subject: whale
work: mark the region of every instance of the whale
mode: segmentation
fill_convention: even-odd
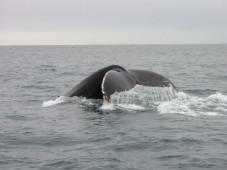
[[[118,65],[111,65],[106,67],[105,67],[98,70],[93,73],[84,79],[78,84],[66,93],[64,96],[71,97],[75,96],[80,97],[84,97],[88,99],[102,99],[108,102],[110,101],[110,96],[116,92],[128,91],[137,85],[139,85],[153,87],[168,87],[172,86],[175,89],[177,89],[175,85],[168,79],[162,75],[159,74],[151,71],[145,70],[130,69],[126,69]]]

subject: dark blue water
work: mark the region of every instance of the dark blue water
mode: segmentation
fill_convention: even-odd
[[[150,45],[133,46],[0,46],[0,165],[0,169],[87,169],[131,169],[149,169],[170,170],[185,169],[189,170],[196,169],[227,169],[227,45]],[[89,100],[82,98],[62,99],[57,97],[63,95],[85,77],[98,69],[113,64],[119,64],[127,69],[132,68],[152,70],[165,76],[173,82],[180,90],[171,101],[152,101],[128,103],[113,103],[106,108],[100,100]]]

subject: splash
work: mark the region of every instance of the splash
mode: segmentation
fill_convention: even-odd
[[[158,104],[157,109],[159,113],[163,114],[174,113],[179,114],[196,117],[203,116],[224,116],[224,113],[227,112],[227,96],[224,95],[218,92],[207,97],[203,98],[189,95],[183,92],[180,92],[176,94],[176,98],[170,101],[163,102]]]
[[[42,107],[47,107],[54,106],[59,104],[70,103],[75,103],[88,106],[95,105],[96,102],[97,104],[97,100],[95,103],[94,99],[87,99],[84,97],[79,97],[75,96],[73,97],[61,96],[53,100],[49,100],[42,103]]]
[[[117,109],[136,110],[145,110],[148,108],[152,108],[154,104],[154,102],[161,101],[169,101],[173,99],[176,95],[175,96],[176,91],[171,85],[168,87],[147,87],[139,85],[136,85],[134,88],[128,91],[119,92],[112,95],[111,94],[110,103],[108,103],[104,102],[101,108],[103,110],[113,110]]]
[[[114,104],[110,103],[103,103],[103,104],[100,109],[103,110],[110,110],[111,111],[116,110],[116,106],[115,108]]]
[[[227,111],[227,96],[222,94],[218,92],[207,97],[200,97],[187,94],[183,92],[177,92],[172,86],[168,87],[146,87],[138,85],[136,87],[128,91],[121,92],[115,93],[111,96],[111,98],[109,106],[106,105],[101,108],[111,108],[112,111],[117,108],[131,110],[149,110],[156,111],[160,114],[179,114],[183,115],[196,117],[203,116],[222,116],[226,115]]]
[[[144,110],[146,109],[142,106],[137,105],[133,104],[123,104],[115,105],[111,103],[106,103],[102,105],[100,109],[103,110],[108,110],[112,111],[117,109],[130,110],[128,111],[133,110]]]
[[[104,102],[99,108],[102,110],[108,110],[113,111],[117,109],[124,110],[151,111],[157,112],[160,114],[177,114],[195,117],[206,116],[223,116],[227,115],[227,96],[219,92],[212,94],[207,97],[200,97],[187,94],[183,92],[177,92],[172,86],[168,87],[146,87],[138,85],[131,90],[117,93],[114,93],[111,97],[110,103]],[[53,100],[43,102],[42,107],[47,107],[70,102],[76,103],[81,105],[85,105],[85,107],[89,107],[91,105],[98,105],[103,101],[98,102],[93,99],[88,99],[80,97],[69,97],[61,96]]]
[[[56,100],[51,100],[44,102],[43,101],[42,107],[46,107],[53,106],[58,104],[70,102],[70,98],[65,96],[61,96],[55,99]]]

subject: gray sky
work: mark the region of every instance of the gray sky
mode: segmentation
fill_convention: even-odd
[[[0,45],[21,45],[26,44],[30,45],[43,44],[174,44],[227,43],[227,0],[0,0]]]

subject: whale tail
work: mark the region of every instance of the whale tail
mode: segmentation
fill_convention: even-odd
[[[128,91],[137,85],[147,86],[154,87],[167,87],[171,86],[176,89],[176,86],[169,80],[165,77],[159,74],[150,71],[140,70],[127,70],[120,66],[116,65],[113,65],[106,67],[99,70],[95,72],[83,80],[81,82],[68,92],[64,95],[69,97],[76,96],[80,96],[88,98],[98,99],[102,99],[105,101],[109,102],[110,100],[110,96],[116,92]]]

